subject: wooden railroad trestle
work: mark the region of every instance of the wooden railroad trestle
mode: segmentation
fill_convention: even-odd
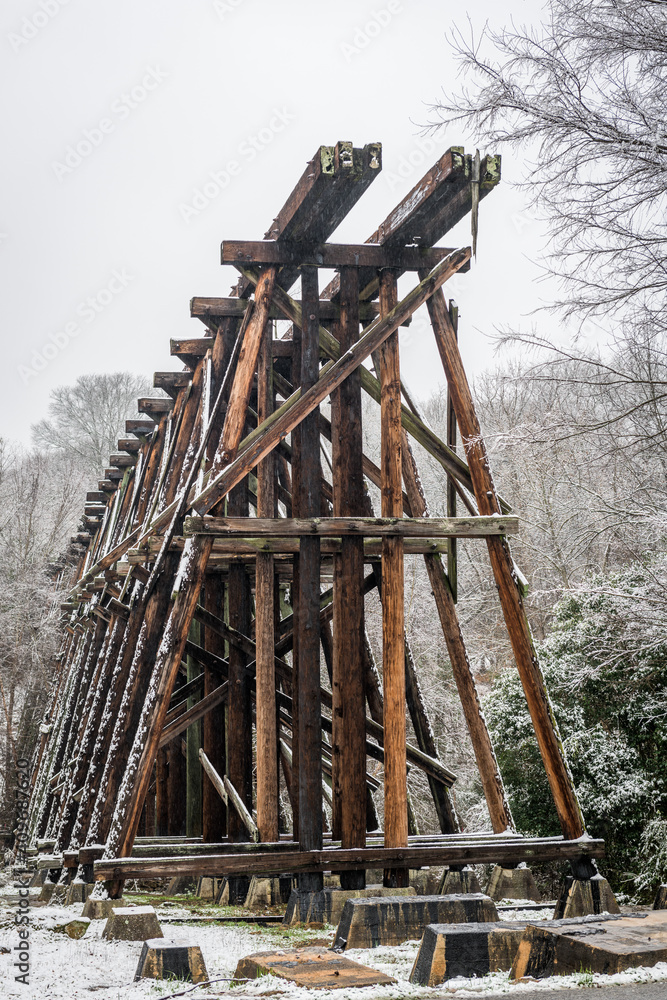
[[[81,529],[70,542],[79,562],[72,593],[63,607],[64,640],[50,718],[36,755],[30,818],[32,841],[49,842],[48,867],[106,880],[117,895],[125,878],[145,874],[228,874],[294,871],[303,890],[320,888],[324,869],[339,871],[345,888],[363,886],[365,867],[381,866],[388,886],[405,884],[410,865],[569,857],[579,874],[591,874],[604,843],[588,840],[524,613],[521,579],[506,542],[518,523],[495,488],[457,343],[457,311],[441,290],[448,278],[469,267],[470,250],[434,247],[471,209],[472,157],[455,147],[446,152],[363,245],[326,242],[381,169],[381,146],[341,143],[319,149],[261,242],[223,241],[221,262],[235,265],[241,276],[229,298],[194,298],[190,312],[206,326],[205,335],[170,343],[184,370],[156,373],[154,382],[166,395],[138,401],[142,419],[130,420],[97,490],[88,494]],[[456,614],[456,537],[485,538],[508,631],[563,832],[562,839],[527,840],[516,835]],[[487,801],[493,833],[463,835],[449,790],[456,778],[440,759],[402,620],[404,553],[423,555]],[[421,419],[401,382],[397,331],[425,303],[449,387],[448,441],[441,441]],[[410,440],[415,440],[442,465],[448,475],[447,518],[430,518]],[[418,838],[406,783],[410,766],[427,775],[442,835]],[[362,451],[362,391],[381,405],[380,464]],[[378,671],[365,631],[364,594],[377,589],[382,607],[382,666]],[[500,157],[486,156],[481,163],[479,197],[485,197],[500,180]],[[380,783],[367,770],[368,757],[383,764],[384,830],[380,834],[373,795]],[[281,840],[280,769],[293,810],[291,837]],[[399,301],[397,279],[405,271],[419,272],[413,290]],[[153,835],[162,859],[143,856],[136,835]],[[365,479],[381,490],[380,516],[373,510]],[[335,280],[320,289],[320,267],[336,268]],[[274,319],[292,324],[281,339],[274,338]],[[176,844],[172,836],[188,832],[190,844]],[[331,806],[331,830],[326,829],[325,799]],[[415,738],[406,737],[406,708]],[[330,398],[331,420],[319,408]],[[321,656],[330,684],[321,683]],[[289,293],[300,277],[300,299]],[[465,457],[456,451],[457,426]],[[457,497],[467,516],[456,517]]]

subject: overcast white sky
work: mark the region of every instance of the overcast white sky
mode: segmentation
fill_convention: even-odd
[[[0,435],[28,443],[30,424],[46,414],[50,390],[88,372],[127,369],[148,374],[181,367],[169,354],[169,337],[200,336],[204,328],[188,314],[192,295],[227,295],[236,273],[218,264],[221,239],[260,239],[318,146],[350,139],[357,145],[382,141],[384,169],[333,238],[361,243],[446,148],[464,139],[453,131],[438,136],[438,146],[421,155],[418,123],[426,119],[426,105],[456,83],[456,70],[445,37],[454,22],[465,29],[467,13],[475,24],[540,20],[540,0],[470,0],[468,7],[434,0],[206,0],[94,0],[5,0],[0,17],[0,79],[4,102],[0,225],[1,315],[3,346]],[[532,263],[545,234],[526,213],[520,194],[507,182],[520,176],[519,165],[504,157],[504,183],[481,204],[479,256],[471,271],[444,288],[460,303],[462,352],[471,373],[493,364],[493,348],[486,336],[496,324],[515,325],[550,294]],[[401,335],[403,373],[414,394],[423,398],[442,381],[441,368],[426,323],[419,321]],[[446,245],[470,243],[467,221],[445,239]],[[231,160],[239,168],[218,193],[210,175],[222,177]]]

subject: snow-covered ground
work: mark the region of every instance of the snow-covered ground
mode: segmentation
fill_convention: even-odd
[[[0,996],[28,1000],[73,1000],[84,997],[102,1000],[149,997],[154,1000],[192,989],[192,984],[133,980],[142,946],[139,942],[107,942],[101,937],[105,921],[93,921],[82,939],[73,940],[52,928],[80,915],[82,905],[31,907],[29,987],[16,982],[14,964],[18,937],[14,923],[15,905],[2,900],[0,910]],[[200,945],[211,980],[221,980],[186,994],[193,1000],[222,996],[307,998],[312,995],[320,1000],[359,1000],[360,990],[309,991],[272,976],[233,986],[228,980],[232,978],[239,958],[256,951],[315,943],[325,946],[333,940],[334,928],[313,931],[285,930],[279,925],[264,926],[217,924],[162,924],[166,939]],[[397,998],[425,998],[454,994],[462,1000],[475,997],[511,994],[520,1000],[521,994],[531,990],[667,980],[667,962],[650,969],[639,969],[615,976],[581,974],[524,984],[511,984],[505,972],[474,979],[455,979],[433,988],[413,986],[407,981],[418,949],[417,940],[395,947],[383,947],[372,950],[347,950],[346,956],[394,977],[398,985],[372,988],[372,1000],[393,1000]],[[189,916],[193,910],[172,903],[156,907],[161,918]],[[550,916],[552,911],[519,911],[503,914],[503,919],[534,920]],[[205,906],[196,907],[201,912],[212,912]],[[146,896],[135,901],[147,903]]]

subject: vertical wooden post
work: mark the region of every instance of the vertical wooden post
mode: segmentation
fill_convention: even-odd
[[[458,591],[457,538],[449,538],[447,542],[447,575],[450,589],[454,603],[457,604]],[[448,387],[447,394],[447,423],[446,427],[447,443],[452,450],[456,452],[457,432],[456,415],[452,401],[451,392]],[[447,517],[456,517],[457,497],[456,491],[451,475],[447,480]],[[458,308],[454,301],[450,299],[449,308],[449,314],[454,335],[457,340],[458,334]]]
[[[156,791],[155,832],[156,836],[167,836],[168,832],[168,747],[164,747],[158,750],[156,765]]]
[[[209,711],[203,718],[202,735],[204,751],[219,775],[226,773],[226,707],[224,703]],[[219,842],[227,831],[227,817],[225,804],[208,777],[204,777],[202,797],[203,804],[202,835],[204,842]],[[204,591],[204,602],[206,609],[219,617],[225,618],[225,586],[220,574],[209,573],[206,577]],[[227,657],[226,644],[222,638],[211,629],[204,629],[204,644],[206,649],[222,657]],[[220,682],[215,672],[209,667],[204,667],[204,695],[210,694]]]
[[[199,751],[202,745],[202,722],[199,720],[188,727],[185,734],[186,744],[187,784],[186,794],[187,798],[186,807],[186,834],[189,838],[202,836],[202,770],[199,758]],[[201,672],[201,666],[193,657],[187,656],[187,681],[194,680]],[[196,644],[201,644],[201,626],[194,620],[190,627],[190,637]],[[197,699],[190,697],[188,701],[188,708],[193,707]]]
[[[299,700],[297,694],[297,681],[300,671],[299,636],[299,577],[300,557],[296,554],[293,559],[293,572],[290,596],[293,619],[293,641],[292,648],[293,682],[291,694],[293,699],[292,714],[292,753],[290,793],[292,811],[292,835],[294,841],[299,841]],[[298,424],[291,433],[291,465],[292,517],[304,516],[301,501],[301,445],[302,427]],[[292,385],[296,388],[299,384],[301,377],[302,351],[302,330],[294,325],[291,364]]]
[[[171,836],[180,836],[185,835],[186,829],[186,762],[182,750],[182,736],[178,736],[168,744],[167,815],[167,833]]]
[[[384,725],[385,847],[407,847],[408,833],[405,699],[404,626],[404,575],[403,542],[400,537],[385,537],[382,544],[383,599],[382,604]],[[382,517],[403,517],[402,483],[401,398],[398,331],[394,331],[380,348],[381,426]],[[397,282],[394,272],[387,270],[380,273],[380,315],[386,315],[397,304]],[[408,886],[409,869],[384,870],[384,884],[388,886]]]
[[[364,711],[364,652],[363,539],[345,536],[342,540],[334,577],[334,617],[332,781],[334,821],[334,836],[340,836],[343,849],[365,847],[366,807],[366,773]],[[359,371],[355,371],[340,386],[332,400],[333,504],[335,516],[364,516],[364,491],[362,457],[361,388]],[[340,273],[340,300],[341,316],[338,330],[341,351],[345,351],[355,343],[359,334],[359,290],[358,269],[345,266]],[[341,887],[345,889],[364,888],[366,874],[362,871],[341,872]]]
[[[301,850],[322,850],[322,794],[319,600],[320,590],[320,541],[318,536],[303,536],[300,541],[297,600],[298,612],[298,673],[295,677],[297,690],[295,700],[298,705],[298,751],[299,842]],[[304,391],[316,383],[319,375],[319,298],[317,268],[305,267],[301,271],[303,314],[301,353],[301,386]],[[300,516],[320,516],[321,484],[319,407],[301,422]],[[319,891],[324,886],[322,873],[308,873],[299,876],[299,891]]]
[[[247,655],[236,644],[229,644],[229,678],[227,752],[227,772],[230,780],[249,811],[252,812],[252,717],[249,676],[246,669]],[[231,561],[229,569],[228,585],[229,625],[247,636],[250,631],[250,603],[251,597],[248,577],[243,563]],[[248,517],[247,479],[243,479],[229,494],[227,509],[229,516]],[[230,841],[243,841],[248,839],[247,832],[236,811],[230,809],[228,813],[228,830]]]
[[[487,542],[490,559],[506,624],[533,725],[565,839],[577,839],[585,833],[584,821],[565,757],[557,725],[545,686],[520,592],[508,543],[503,537],[488,537]],[[486,450],[444,295],[439,289],[427,302],[430,317],[450,392],[467,458],[479,511],[483,516],[501,513],[490,469]]]
[[[274,562],[272,554],[258,553],[256,557],[255,601],[256,678],[257,818],[260,840],[273,843],[279,839],[279,818],[278,797],[279,793],[275,663],[275,597]],[[258,422],[264,421],[273,411],[273,373],[271,346],[272,324],[268,323],[265,328],[258,360],[257,400]],[[275,491],[274,487],[275,467],[274,457],[270,453],[257,467],[257,517],[275,517]]]

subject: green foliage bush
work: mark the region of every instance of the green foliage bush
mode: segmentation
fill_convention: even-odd
[[[593,580],[588,587],[565,597],[557,607],[553,630],[540,649],[540,658],[567,756],[590,834],[606,840],[606,856],[599,865],[614,887],[648,902],[660,882],[667,878],[667,624],[663,574],[664,558],[650,565],[640,565],[615,576]],[[513,669],[500,674],[484,705],[518,829],[533,835],[558,835],[560,829],[518,676]]]

